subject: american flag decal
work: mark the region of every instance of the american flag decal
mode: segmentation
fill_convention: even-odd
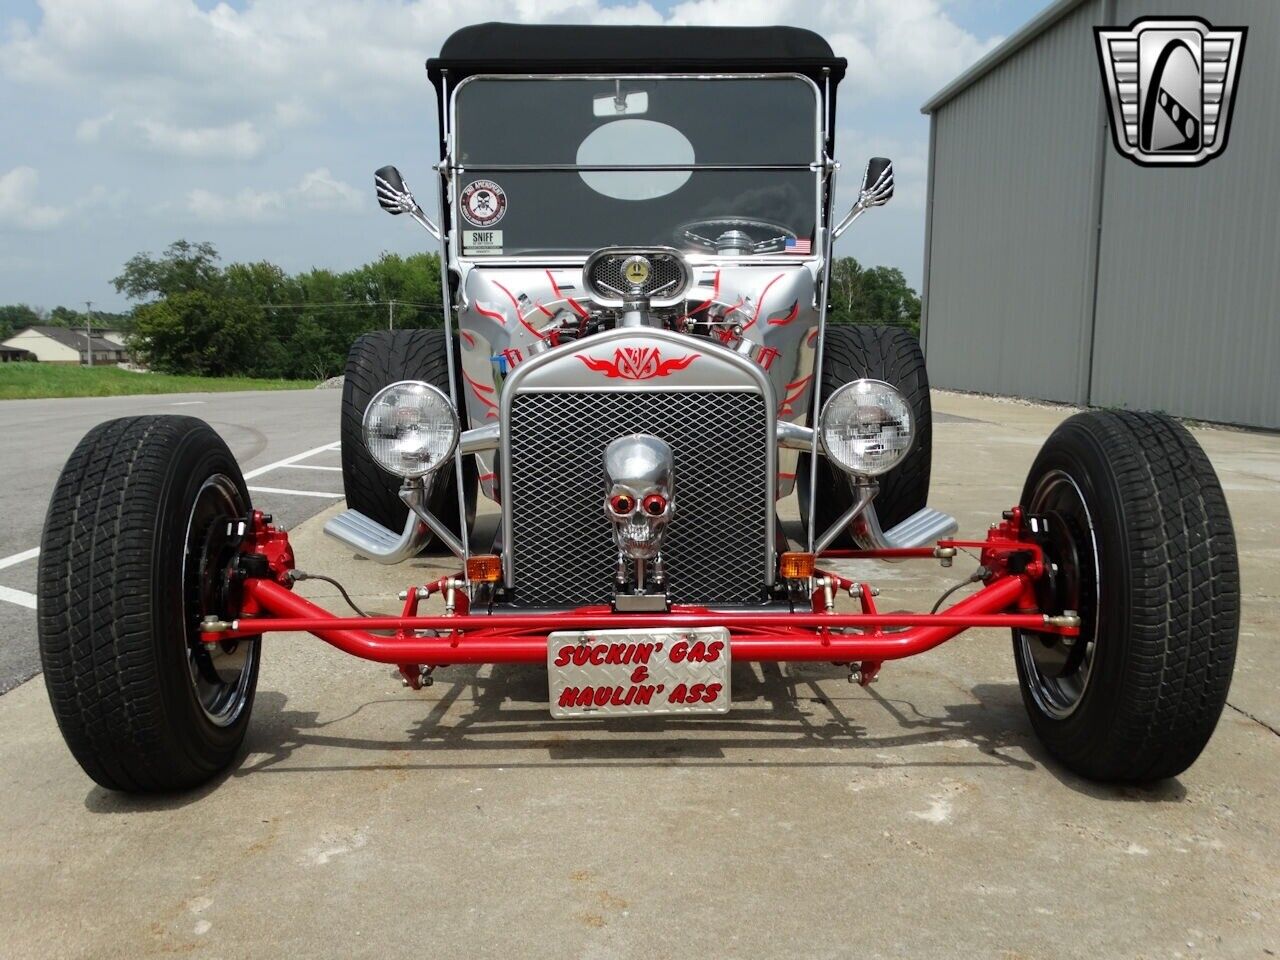
[[[785,242],[785,252],[791,254],[809,255],[811,252],[811,240],[807,238],[801,239],[788,238]]]

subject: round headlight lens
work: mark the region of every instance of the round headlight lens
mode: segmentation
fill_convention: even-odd
[[[400,381],[383,388],[370,401],[363,418],[363,435],[366,446],[374,460],[389,473],[404,478],[421,478],[443,466],[452,453],[459,435],[458,419],[449,398],[436,387],[417,381]]]
[[[835,391],[823,406],[819,425],[822,444],[829,458],[847,472],[870,477],[882,475],[898,464],[910,450],[914,436],[914,424],[911,409],[902,394],[889,384],[877,380],[861,379],[847,384]]]

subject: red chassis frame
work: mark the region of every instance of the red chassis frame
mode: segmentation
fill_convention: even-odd
[[[935,547],[827,551],[822,558],[899,559],[950,557],[959,549],[980,550],[980,563],[989,573],[981,590],[937,614],[879,613],[871,586],[820,570],[813,577],[812,611],[799,613],[716,612],[703,607],[676,604],[668,612],[619,614],[607,606],[588,606],[565,612],[473,614],[459,578],[447,577],[408,590],[401,616],[340,617],[292,592],[289,574],[295,562],[286,535],[256,510],[241,549],[263,559],[269,575],[245,577],[238,616],[228,622],[207,618],[200,638],[209,644],[272,632],[308,632],[355,657],[398,665],[409,682],[417,687],[421,668],[466,663],[546,663],[549,632],[561,630],[728,627],[734,661],[821,661],[858,664],[858,680],[865,685],[874,679],[884,661],[921,654],[972,627],[999,627],[1078,636],[1078,618],[1039,610],[1033,585],[1046,573],[1042,547],[1026,537],[1021,508],[1015,507],[979,541],[943,539]],[[849,591],[861,601],[861,613],[834,613],[834,589]],[[445,615],[418,616],[419,603],[437,592],[446,595]]]

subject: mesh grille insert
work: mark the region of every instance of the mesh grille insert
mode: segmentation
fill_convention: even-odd
[[[676,258],[668,254],[654,253],[642,255],[650,262],[650,275],[640,289],[642,295],[663,298],[675,297],[681,292],[684,279],[683,268]],[[596,287],[608,298],[621,296],[631,290],[631,284],[624,278],[622,270],[624,262],[636,254],[630,252],[604,256],[592,263],[588,279],[589,286]]]
[[[674,496],[676,512],[663,545],[670,597],[677,603],[748,604],[763,598],[768,540],[773,522],[767,477],[768,419],[763,398],[756,393],[708,391],[684,392],[604,391],[588,392],[519,393],[512,400],[510,424],[512,550],[517,604],[532,606],[603,603],[611,601],[616,557],[612,528],[604,512],[603,453],[609,441],[628,433],[645,432],[661,437],[671,445],[675,463]]]

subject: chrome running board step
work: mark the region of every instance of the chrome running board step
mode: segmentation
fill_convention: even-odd
[[[925,546],[934,543],[940,539],[952,536],[958,529],[958,521],[953,517],[940,511],[925,507],[882,534],[884,545],[893,548],[904,548]]]
[[[395,564],[419,555],[431,534],[412,510],[408,512],[403,530],[399,535],[358,511],[349,509],[327,521],[324,527],[324,532],[361,555],[382,564]]]

